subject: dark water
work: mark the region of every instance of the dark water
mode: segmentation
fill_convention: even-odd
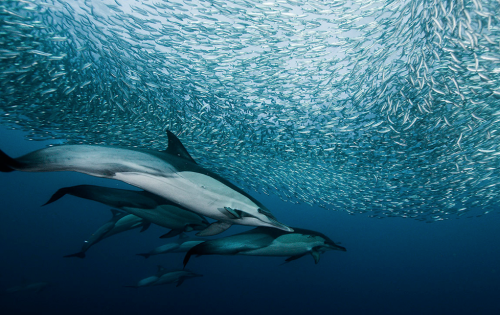
[[[165,230],[155,226],[143,233],[133,230],[108,238],[90,249],[85,259],[61,257],[79,250],[84,239],[110,218],[109,209],[101,204],[68,196],[46,207],[40,207],[60,187],[81,184],[91,184],[127,188],[125,184],[74,173],[29,173],[15,172],[1,174],[0,261],[0,285],[2,290],[23,283],[44,281],[52,284],[41,292],[21,292],[0,297],[1,314],[308,314],[498,314],[500,307],[498,298],[500,291],[499,211],[478,217],[471,211],[471,217],[435,222],[430,224],[402,218],[372,219],[365,215],[351,216],[344,212],[327,211],[305,205],[292,205],[266,195],[255,195],[284,223],[320,231],[347,248],[347,252],[326,252],[317,266],[310,255],[281,266],[283,258],[232,256],[203,256],[192,260],[188,267],[205,277],[187,280],[178,288],[172,285],[134,289],[124,287],[156,273],[157,264],[169,268],[182,267],[183,253],[154,256],[146,260],[134,254],[149,250],[166,242],[158,238]],[[11,155],[17,156],[45,146],[46,143],[24,141],[21,132],[1,129],[0,148]],[[232,227],[224,236],[246,229],[242,227]]]

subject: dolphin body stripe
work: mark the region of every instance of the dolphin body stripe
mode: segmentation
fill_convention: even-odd
[[[240,255],[263,256],[289,256],[286,262],[295,260],[309,253],[313,256],[315,263],[318,263],[320,254],[328,250],[333,250],[347,251],[344,247],[338,245],[322,233],[294,227],[294,232],[288,232],[276,229],[265,227],[258,227],[249,231],[218,239],[212,240],[208,240],[195,246],[188,251],[183,262],[185,267],[192,255]]]
[[[117,179],[165,198],[183,206],[192,211],[212,218],[223,223],[214,226],[210,235],[221,232],[232,224],[273,227],[287,231],[292,231],[289,227],[277,221],[268,209],[263,206],[260,202],[227,180],[199,166],[192,158],[177,137],[167,130],[169,145],[166,151],[157,151],[144,149],[91,145],[67,145],[50,147],[29,153],[16,159],[12,159],[4,153],[0,151],[0,171],[7,172],[14,170],[37,172],[58,171],[75,171],[98,177]],[[233,217],[236,212],[239,217]]]

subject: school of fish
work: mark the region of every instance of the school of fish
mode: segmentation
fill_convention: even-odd
[[[352,0],[348,1],[246,0],[211,1],[177,0],[126,1],[120,0],[12,0],[0,2],[0,123],[29,132],[29,140],[61,139],[68,144],[95,144],[118,145],[162,150],[167,142],[164,130],[168,129],[180,136],[192,155],[200,164],[245,188],[276,195],[285,200],[378,217],[398,216],[431,222],[466,215],[489,213],[498,200],[500,140],[497,124],[500,120],[500,18],[498,0]]]

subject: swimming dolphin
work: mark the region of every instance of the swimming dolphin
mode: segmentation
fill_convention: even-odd
[[[286,231],[292,231],[292,229],[277,221],[270,211],[258,201],[227,180],[198,165],[189,154],[178,138],[171,132],[167,130],[168,140],[168,148],[164,151],[157,151],[144,149],[94,145],[68,145],[54,146],[35,151],[15,159],[0,151],[0,171],[7,172],[16,170],[29,172],[74,171],[94,176],[119,180],[163,197],[192,211],[217,220],[213,223],[200,235],[205,236],[221,233],[233,224],[274,227]]]
[[[149,258],[150,256],[168,253],[177,253],[186,252],[195,246],[205,241],[204,239],[190,239],[186,237],[179,237],[176,241],[165,244],[158,247],[152,250],[147,253],[141,253],[136,255],[142,256],[145,258]]]
[[[131,214],[125,213],[112,209],[112,218],[91,235],[89,239],[85,241],[82,247],[80,252],[74,254],[63,256],[66,257],[72,257],[85,258],[87,251],[94,245],[104,239],[116,234],[130,230],[135,228],[142,227],[141,232],[145,231],[150,226],[151,222],[144,220],[144,219]]]
[[[167,284],[172,283],[176,283],[176,287],[178,287],[187,279],[197,277],[201,277],[202,275],[194,273],[190,271],[186,270],[179,270],[169,271],[162,267],[163,266],[158,266],[158,270],[156,275],[141,280],[134,286],[125,286],[128,287],[132,287],[136,288],[148,286],[153,286]]]
[[[172,237],[183,232],[187,232],[206,229],[209,225],[208,221],[204,217],[192,212],[181,206],[154,194],[144,191],[138,191],[105,187],[90,185],[79,185],[59,189],[50,199],[45,205],[49,204],[61,198],[67,194],[99,202],[124,211],[137,216],[157,225],[171,229],[170,232],[162,236],[162,238]]]
[[[25,292],[29,292],[33,291],[37,293],[41,292],[43,290],[51,284],[47,282],[32,282],[34,283],[30,283],[19,285],[9,288],[2,292],[2,295],[16,293]]]
[[[258,227],[249,231],[213,240],[208,240],[195,246],[188,251],[184,259],[184,267],[186,265],[193,254],[198,256],[203,255],[240,255],[263,256],[289,256],[286,262],[292,261],[302,257],[308,253],[312,255],[316,264],[319,262],[320,254],[328,250],[334,250],[347,251],[344,247],[338,245],[322,233],[294,227],[294,232],[288,232],[265,227]]]

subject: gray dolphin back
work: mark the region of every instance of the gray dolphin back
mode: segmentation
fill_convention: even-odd
[[[161,204],[168,204],[169,202],[165,199],[151,193],[144,191],[140,191],[114,188],[91,185],[79,185],[75,186],[67,187],[58,190],[49,200],[45,205],[49,204],[58,200],[67,194],[86,199],[102,203],[115,208],[130,207],[135,207],[145,209],[152,209]]]

